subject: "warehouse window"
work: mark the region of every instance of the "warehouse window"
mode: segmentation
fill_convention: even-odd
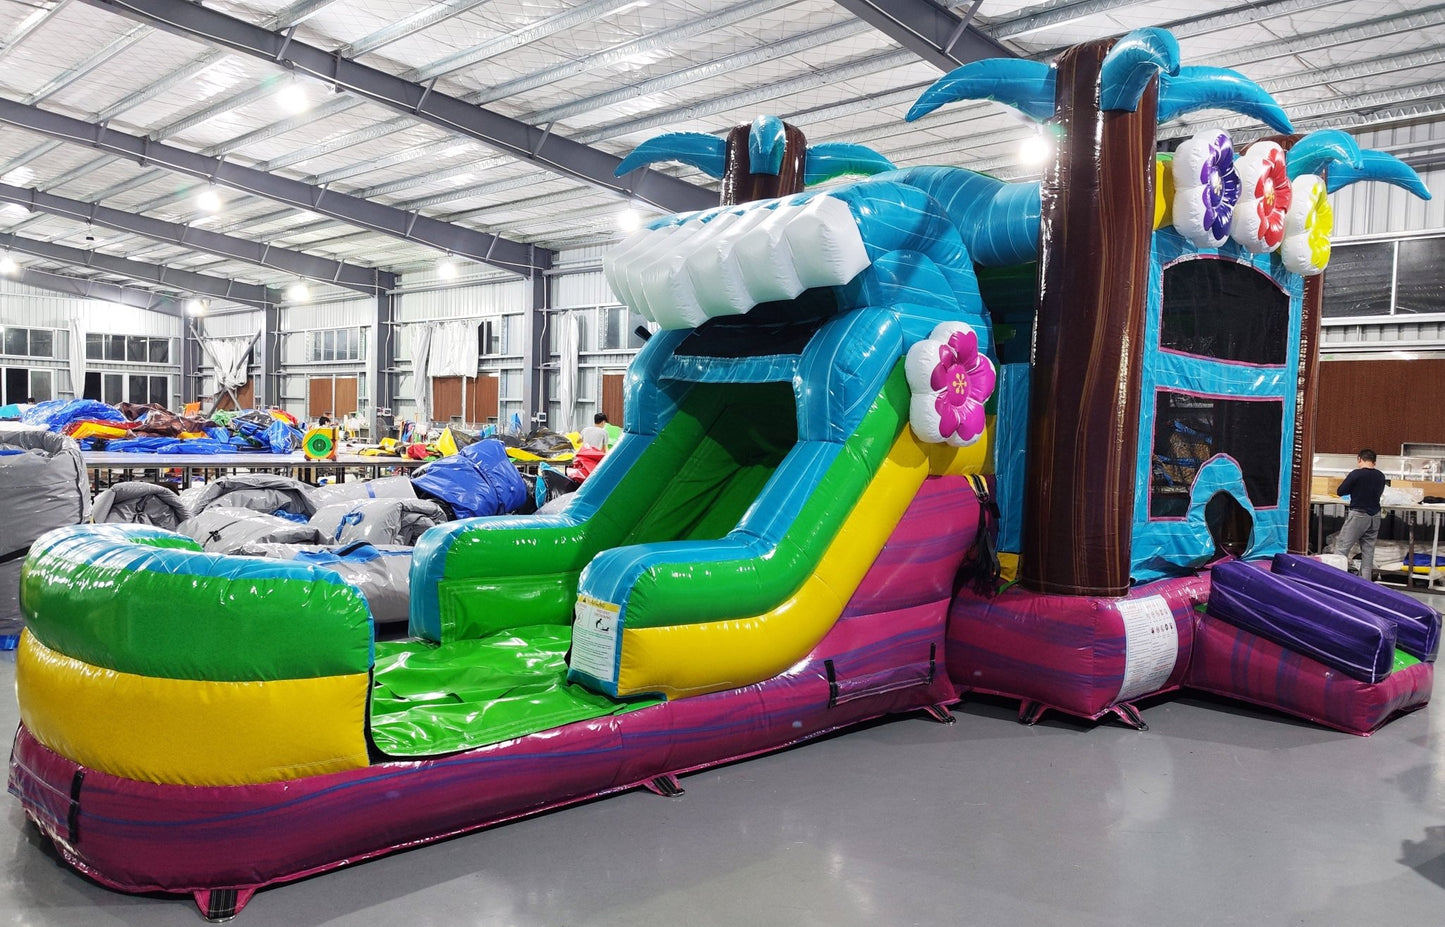
[[[53,372],[49,370],[17,367],[6,367],[3,372],[3,396],[0,401],[4,403],[20,403],[32,399],[38,402],[54,399],[53,382]]]
[[[21,357],[54,357],[53,343],[54,333],[48,329],[31,329],[19,327],[5,327],[0,338],[0,352],[8,356]]]
[[[314,363],[341,362],[361,361],[365,353],[365,337],[362,329],[357,327],[314,331],[310,333],[309,360]]]
[[[1445,313],[1445,236],[1375,242],[1342,244],[1333,246],[1324,284],[1322,316],[1329,319],[1432,313]]]
[[[170,406],[170,380],[168,376],[128,374],[93,370],[86,372],[84,385],[83,398],[99,401],[114,405],[124,402],[143,404],[152,403]]]
[[[130,336],[100,333],[86,333],[85,355],[88,360],[130,363],[169,364],[171,355],[171,339],[164,337]]]

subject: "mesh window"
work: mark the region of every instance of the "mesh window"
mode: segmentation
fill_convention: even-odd
[[[1184,517],[1188,511],[1190,490],[1202,464],[1217,454],[1229,455],[1239,464],[1249,500],[1257,508],[1277,506],[1283,429],[1283,404],[1278,400],[1243,400],[1206,397],[1161,390],[1156,395],[1155,422],[1151,469],[1150,518]]]
[[[1384,315],[1390,314],[1396,245],[1392,242],[1334,246],[1330,252],[1329,271],[1325,276],[1322,309],[1323,318],[1341,318]]]
[[[1434,313],[1445,312],[1445,238],[1404,240],[1399,243],[1398,300],[1396,313]]]
[[[1217,259],[1192,259],[1176,263],[1164,270],[1160,347],[1220,360],[1280,366],[1286,362],[1289,322],[1289,297],[1270,278],[1248,265]]]

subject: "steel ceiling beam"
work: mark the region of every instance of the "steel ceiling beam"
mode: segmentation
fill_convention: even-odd
[[[480,141],[508,155],[555,173],[677,213],[716,205],[716,193],[657,172],[646,172],[641,178],[617,179],[612,173],[621,160],[608,153],[434,90],[436,83],[420,84],[327,52],[276,32],[183,0],[84,0],[87,4],[193,39],[200,39],[287,67],[419,120]]]
[[[838,4],[931,64],[946,72],[967,63],[988,58],[1013,58],[1019,55],[968,21],[928,0],[834,0]]]
[[[390,273],[330,259],[127,212],[93,203],[86,203],[31,189],[0,184],[0,201],[17,203],[42,212],[135,235],[309,278],[371,295],[395,287],[396,277]]]
[[[11,277],[23,285],[58,293],[160,312],[178,317],[184,315],[181,302],[172,297],[142,289],[124,286],[23,266]]]
[[[8,100],[0,99],[0,122],[59,139],[132,159],[144,166],[158,166],[401,239],[486,263],[524,276],[550,267],[551,252],[385,205],[228,162]]]
[[[74,267],[87,267],[124,276],[138,282],[178,289],[190,294],[217,298],[257,308],[281,303],[281,292],[270,288],[162,265],[141,262],[101,252],[85,250],[11,234],[0,235],[0,247]]]

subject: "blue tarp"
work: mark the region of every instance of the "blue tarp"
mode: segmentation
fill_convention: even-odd
[[[496,439],[484,439],[462,448],[458,454],[434,461],[418,469],[413,477],[413,485],[420,495],[446,503],[457,518],[464,518],[502,514],[520,509],[526,502],[527,486],[506,454],[505,446]]]
[[[126,422],[125,417],[114,407],[98,401],[82,399],[80,400],[50,400],[36,404],[24,412],[21,419],[25,424],[44,426],[53,431],[62,431],[70,423],[77,420],[92,420],[116,422]]]
[[[236,453],[237,448],[228,443],[207,439],[183,439],[156,436],[125,439],[112,439],[103,443],[103,449],[108,452],[209,455]],[[100,443],[93,439],[86,439],[81,442],[83,450],[99,449]]]

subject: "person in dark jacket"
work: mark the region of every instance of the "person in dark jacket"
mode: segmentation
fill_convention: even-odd
[[[1361,553],[1360,576],[1374,581],[1374,550],[1380,524],[1381,495],[1388,482],[1385,475],[1376,468],[1377,455],[1372,449],[1361,449],[1357,457],[1358,466],[1341,483],[1336,491],[1337,495],[1349,497],[1347,515],[1337,539],[1335,553],[1348,558],[1351,550],[1356,543],[1360,543]]]

